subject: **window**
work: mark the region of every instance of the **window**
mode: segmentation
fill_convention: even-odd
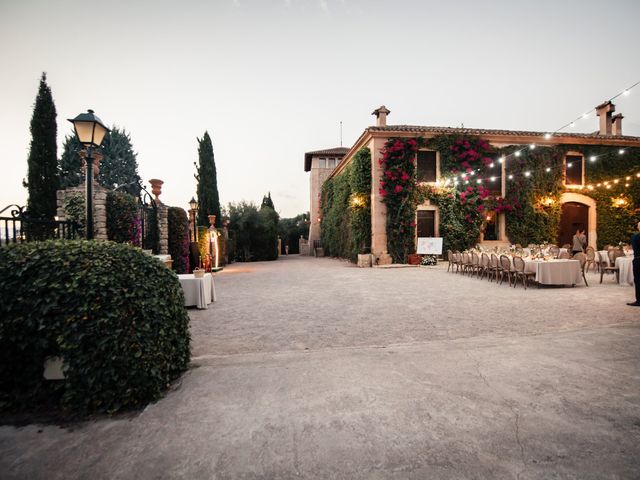
[[[335,160],[334,158],[330,158],[328,159],[327,160],[327,168],[334,168],[335,166]]]
[[[579,155],[567,155],[565,159],[566,168],[565,183],[567,185],[583,185],[583,156]]]
[[[417,237],[435,237],[435,210],[417,210]]]
[[[318,161],[318,168],[326,168],[326,159],[324,158],[319,158]]]
[[[435,151],[418,151],[417,156],[417,180],[420,182],[436,182],[437,178],[437,157]]]

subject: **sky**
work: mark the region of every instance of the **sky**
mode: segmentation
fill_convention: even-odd
[[[303,169],[304,152],[340,146],[340,121],[344,146],[350,147],[367,127],[374,124],[373,110],[384,103],[391,111],[387,123],[398,124],[553,131],[640,80],[640,0],[491,1],[271,0],[94,1],[90,0],[0,0],[0,209],[11,203],[25,204],[27,195],[21,180],[26,177],[30,137],[29,124],[41,72],[46,72],[58,113],[59,156],[65,136],[73,133],[68,119],[90,108],[109,126],[118,126],[130,133],[143,180],[164,179],[162,199],[168,205],[188,208],[187,202],[196,192],[197,139],[208,130],[213,142],[221,202],[259,201],[269,191],[281,216],[290,217],[309,210],[309,177]],[[616,101],[617,111],[624,115],[623,134],[640,136],[640,85]],[[598,129],[594,115],[577,123],[573,132],[591,132]]]

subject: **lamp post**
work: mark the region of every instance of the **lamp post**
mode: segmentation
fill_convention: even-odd
[[[92,203],[93,199],[93,148],[99,148],[103,141],[106,134],[110,131],[94,113],[90,108],[87,113],[81,113],[73,119],[68,119],[74,126],[75,133],[78,140],[86,149],[86,189],[85,193],[86,197],[86,237],[89,241],[94,238],[93,223],[93,207]]]
[[[197,228],[196,215],[198,208],[198,203],[195,199],[193,196],[189,203],[193,220],[193,242],[197,242],[198,241],[197,236]]]

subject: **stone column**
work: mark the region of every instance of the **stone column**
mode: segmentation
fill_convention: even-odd
[[[391,259],[387,251],[387,238],[386,227],[387,207],[382,201],[382,197],[379,192],[380,182],[383,176],[383,170],[380,165],[380,161],[383,156],[381,151],[387,138],[373,138],[368,145],[372,155],[372,161],[371,165],[372,173],[371,196],[371,225],[372,231],[371,252],[376,259],[378,264],[387,264],[391,263]]]
[[[159,254],[168,254],[168,207],[164,204],[161,201],[157,200],[157,213],[158,217],[159,237]]]
[[[94,180],[93,190],[94,194],[93,197],[94,231],[94,238],[97,240],[108,240],[107,226],[106,209],[107,190],[103,187],[99,185]]]

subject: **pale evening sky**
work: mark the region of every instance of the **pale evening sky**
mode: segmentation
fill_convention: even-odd
[[[30,118],[41,72],[46,70],[58,113],[59,156],[65,135],[72,132],[68,119],[91,107],[108,125],[123,127],[131,134],[143,180],[158,178],[165,180],[162,199],[170,205],[186,207],[195,190],[193,162],[197,160],[197,139],[208,129],[213,141],[221,201],[259,201],[268,190],[282,216],[293,216],[309,209],[308,175],[303,170],[304,151],[339,146],[339,121],[344,121],[344,146],[351,146],[364,129],[375,122],[370,112],[383,103],[392,111],[388,123],[551,131],[640,80],[640,1],[456,1],[284,0],[154,1],[0,0],[0,207],[27,201],[21,181],[26,176]],[[617,111],[624,115],[623,133],[640,137],[640,86],[617,101]],[[574,131],[589,132],[597,129],[594,115],[578,123]]]

